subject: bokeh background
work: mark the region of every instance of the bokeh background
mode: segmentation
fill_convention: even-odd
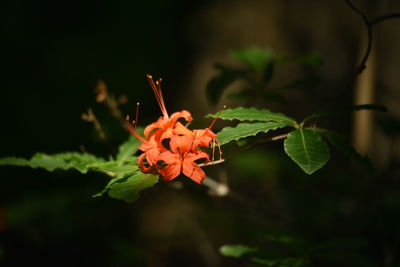
[[[102,156],[114,153],[117,146],[129,136],[103,105],[96,102],[94,89],[100,79],[107,84],[109,92],[116,96],[126,96],[128,102],[120,106],[124,114],[133,114],[137,102],[141,103],[139,123],[148,124],[161,115],[145,77],[146,72],[164,78],[164,93],[169,112],[188,108],[195,117],[197,126],[204,127],[211,123],[203,118],[205,114],[218,111],[224,104],[235,105],[222,99],[216,106],[209,103],[205,93],[207,83],[216,73],[212,66],[217,62],[229,63],[228,52],[250,46],[268,47],[280,55],[301,55],[311,52],[319,53],[325,64],[317,68],[295,65],[277,69],[272,82],[277,84],[312,73],[319,77],[319,83],[310,90],[293,90],[286,93],[287,103],[265,103],[264,107],[301,119],[311,112],[334,106],[370,103],[386,105],[390,111],[386,114],[360,113],[359,117],[346,116],[321,122],[322,126],[343,132],[361,152],[368,154],[375,164],[376,173],[372,175],[332,149],[332,158],[326,167],[311,176],[306,175],[285,156],[280,142],[260,147],[235,158],[224,166],[210,168],[209,172],[215,179],[228,184],[232,193],[224,197],[217,197],[205,186],[199,186],[184,178],[173,184],[162,182],[144,191],[133,205],[105,197],[92,199],[92,195],[101,190],[108,178],[98,174],[81,175],[74,171],[49,173],[43,170],[13,167],[0,167],[0,266],[19,266],[38,264],[46,266],[247,266],[248,262],[222,257],[218,251],[221,245],[229,243],[243,243],[255,246],[265,242],[265,232],[278,230],[297,234],[316,242],[338,237],[363,238],[370,244],[362,251],[382,266],[400,266],[400,198],[399,137],[400,97],[399,90],[400,50],[400,19],[387,20],[373,27],[373,48],[364,73],[356,78],[354,73],[366,48],[366,29],[360,17],[343,1],[279,1],[275,0],[195,1],[15,1],[3,3],[0,13],[2,53],[0,156],[30,157],[37,152],[87,151]],[[371,19],[389,13],[400,12],[400,3],[394,0],[376,1],[353,0],[355,4]],[[103,126],[108,142],[104,143],[98,136],[92,124],[82,120],[81,116],[90,106]]]

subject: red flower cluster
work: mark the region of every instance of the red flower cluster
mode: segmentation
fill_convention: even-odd
[[[206,129],[202,129],[190,130],[178,120],[182,119],[189,123],[192,121],[192,116],[188,111],[184,110],[180,112],[176,112],[169,116],[163,100],[161,88],[161,79],[154,82],[151,76],[147,74],[147,77],[163,114],[157,121],[147,126],[144,130],[144,137],[139,135],[136,130],[137,118],[132,125],[128,122],[128,128],[135,137],[139,139],[142,143],[138,149],[145,152],[139,156],[138,165],[143,172],[148,173],[160,174],[164,180],[170,181],[177,177],[181,173],[198,183],[202,183],[206,176],[205,173],[196,162],[201,160],[204,164],[210,161],[209,155],[200,149],[210,147],[211,143],[216,140],[216,134],[211,131],[211,127],[215,121]]]

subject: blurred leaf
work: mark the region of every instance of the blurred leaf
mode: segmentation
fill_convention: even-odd
[[[35,154],[30,160],[14,157],[8,157],[0,159],[0,165],[21,166],[27,166],[33,168],[43,168],[49,171],[53,171],[56,169],[61,169],[65,170],[70,169],[75,169],[82,173],[86,173],[89,169],[89,165],[97,163],[103,163],[104,159],[95,156],[91,154],[86,153],[70,152],[62,153],[51,155],[40,153]]]
[[[349,266],[370,267],[374,267],[383,266],[380,264],[374,259],[366,255],[357,252],[341,251],[335,251],[331,250],[333,251],[324,252],[314,256],[316,258],[321,259],[339,264],[345,264],[345,266]]]
[[[260,265],[262,265],[272,267],[303,267],[310,266],[310,262],[308,259],[292,257],[289,257],[281,259],[266,259],[255,257],[251,259],[253,260],[252,261]]]
[[[265,91],[262,96],[265,100],[271,101],[279,103],[284,103],[286,102],[286,98],[281,94],[279,93],[273,92],[269,90],[270,91]]]
[[[255,92],[255,91],[251,89],[244,89],[237,93],[232,93],[228,95],[227,94],[227,99],[235,101],[248,99],[249,98],[256,93]]]
[[[336,251],[339,249],[343,249],[347,251],[352,250],[359,250],[364,248],[367,247],[368,243],[365,239],[357,238],[337,238],[339,239],[335,239],[319,243],[315,245],[309,250],[308,255],[311,255],[325,250],[332,250],[332,249]]]
[[[268,62],[271,61],[271,51],[266,49],[264,49],[257,47],[251,47],[245,49],[232,51],[231,54],[232,58],[236,59],[245,64],[253,70],[260,74],[263,74]],[[266,77],[265,75],[264,73],[264,77]]]
[[[232,171],[237,175],[248,178],[276,179],[277,174],[281,171],[281,160],[279,155],[275,152],[263,149],[253,149],[242,152],[230,159],[229,166],[230,170]]]
[[[296,121],[293,119],[281,113],[276,113],[269,111],[271,110],[239,107],[234,109],[226,109],[221,112],[219,116],[220,119],[227,120],[253,121],[264,121],[279,122],[286,123],[286,125],[291,126],[296,125]],[[215,118],[218,113],[214,114],[209,114],[205,116]]]
[[[333,109],[325,110],[318,112],[312,114],[302,121],[305,122],[313,118],[325,116],[335,116],[344,114],[355,111],[366,110],[371,110],[383,112],[387,112],[387,108],[385,106],[372,104],[365,104],[361,105],[356,105],[337,109]]]
[[[261,132],[267,133],[268,131],[273,130],[287,126],[287,124],[282,122],[258,122],[256,123],[241,123],[234,127],[226,127],[221,130],[217,135],[218,140],[221,146],[222,145],[226,144],[232,141],[251,136],[255,136],[257,134]]]
[[[302,170],[308,174],[311,174],[321,168],[329,160],[330,154],[327,145],[322,141],[320,136],[312,130],[304,129],[298,129],[291,132],[285,140],[284,145],[284,149],[287,155],[302,168]]]
[[[275,66],[275,62],[272,60],[270,60],[266,65],[264,69],[263,74],[264,83],[267,84],[271,81],[274,72]]]
[[[117,160],[125,160],[133,156],[137,151],[142,142],[133,136],[131,136],[128,140],[120,145],[118,153],[116,157]],[[140,132],[142,131],[138,128],[137,131]]]
[[[213,67],[218,70],[219,74],[215,76],[208,82],[207,87],[206,93],[212,104],[217,104],[224,90],[231,84],[238,79],[244,76],[248,72],[246,71],[232,68],[219,64],[217,64]]]
[[[308,88],[312,88],[313,87],[320,82],[320,78],[316,76],[313,76],[303,79],[296,80],[279,88],[280,89],[301,88],[302,89]]]
[[[345,137],[341,134],[336,132],[324,130],[322,130],[318,132],[320,132],[325,136],[326,136],[330,143],[334,145],[337,149],[345,154],[349,157],[352,158],[365,167],[368,171],[373,172],[374,172],[374,167],[371,161],[367,156],[363,156],[358,153],[353,146],[352,146],[347,142]]]
[[[378,118],[377,123],[378,121],[378,124],[385,134],[389,136],[396,136],[400,134],[400,119],[395,117],[385,117],[383,118]]]
[[[253,248],[245,245],[237,244],[239,245],[224,245],[221,247],[220,248],[220,253],[225,256],[238,258],[246,254],[253,253],[257,251],[257,248]]]
[[[131,202],[135,201],[139,196],[139,192],[144,189],[152,186],[158,182],[158,175],[147,174],[140,172],[138,172],[131,176],[130,176],[125,180],[121,182],[116,182],[111,185],[108,193],[110,197]]]
[[[290,57],[283,57],[278,60],[279,63],[303,63],[314,66],[322,65],[323,63],[323,61],[320,55],[314,52],[312,52],[310,53],[302,56]]]

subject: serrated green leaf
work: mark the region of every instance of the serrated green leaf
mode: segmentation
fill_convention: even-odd
[[[293,119],[281,113],[275,113],[271,111],[266,109],[247,108],[241,107],[231,109],[226,109],[221,112],[219,116],[220,119],[227,120],[253,121],[261,121],[282,122],[287,124],[285,125],[292,126],[296,125],[296,121]],[[210,117],[214,118],[219,114],[218,113],[214,114],[209,114],[205,117]]]
[[[246,254],[256,252],[257,250],[257,248],[253,248],[245,245],[237,244],[239,245],[223,245],[219,250],[221,254],[225,256],[238,258]]]
[[[116,182],[111,185],[108,193],[110,197],[131,202],[135,201],[139,196],[139,192],[144,189],[152,186],[158,182],[158,176],[151,174],[147,174],[140,172],[138,172],[131,176],[130,176],[125,180],[121,182]]]
[[[272,58],[271,51],[267,49],[263,49],[258,47],[249,47],[249,48],[238,50],[232,51],[231,54],[232,58],[238,60],[252,69],[258,73],[261,74],[263,73],[268,63]]]
[[[91,154],[86,153],[70,152],[65,152],[67,153],[62,153],[51,155],[40,153],[35,154],[30,160],[25,159],[21,158],[12,157],[8,157],[0,159],[0,165],[23,166],[27,166],[33,168],[43,168],[49,171],[53,171],[56,169],[61,169],[65,170],[70,169],[75,169],[82,173],[87,173],[90,164],[99,163],[104,162],[104,159],[95,156]]]
[[[113,184],[117,183],[117,182],[122,180],[125,179],[125,176],[117,176],[111,179],[110,180],[104,188],[99,192],[91,196],[93,197],[93,198],[102,196],[105,193],[111,188]]]
[[[119,176],[129,174],[136,172],[140,171],[139,170],[137,163],[137,157],[132,157],[131,159],[123,161],[110,161],[94,163],[87,166],[92,170],[105,173],[110,176],[114,176],[112,177]]]
[[[246,137],[253,136],[261,132],[267,133],[268,131],[273,130],[287,126],[287,124],[282,122],[259,122],[255,123],[241,123],[234,127],[224,127],[221,131],[217,133],[217,138],[220,145],[226,144],[232,141],[235,141]]]
[[[287,155],[296,163],[302,168],[302,170],[308,174],[312,174],[326,164],[330,156],[330,154],[327,145],[322,141],[320,136],[315,132],[311,130],[307,129],[298,129],[291,132],[285,140],[284,145],[284,149]]]
[[[220,72],[215,76],[208,82],[206,92],[209,99],[212,104],[217,104],[222,94],[227,87],[235,81],[240,78],[244,76],[247,72],[247,71],[236,69],[219,64],[216,64],[214,67]]]
[[[345,154],[349,157],[352,158],[362,165],[368,170],[372,173],[374,171],[374,167],[371,161],[367,156],[363,156],[358,153],[353,146],[352,146],[347,142],[345,137],[341,134],[336,132],[324,130],[318,132],[322,133],[325,137],[326,136],[329,142],[334,145],[337,149]]]
[[[138,147],[140,146],[142,142],[133,136],[131,136],[128,140],[120,145],[118,153],[116,157],[116,160],[125,160],[130,158],[138,151]],[[141,131],[138,127],[138,132],[142,132]]]

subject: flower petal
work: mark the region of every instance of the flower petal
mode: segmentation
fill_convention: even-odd
[[[199,153],[191,153],[187,154],[183,161],[183,165],[182,168],[184,175],[191,179],[197,183],[201,184],[204,179],[206,178],[206,174],[205,173],[194,161],[200,159],[205,159],[207,163],[209,160],[209,156],[205,152],[201,152]]]
[[[160,173],[163,179],[167,181],[170,181],[177,177],[181,172],[181,166],[182,166],[180,158],[178,154],[176,154],[172,153],[168,151],[160,154],[158,160],[162,161],[168,165],[164,167],[160,170]]]

